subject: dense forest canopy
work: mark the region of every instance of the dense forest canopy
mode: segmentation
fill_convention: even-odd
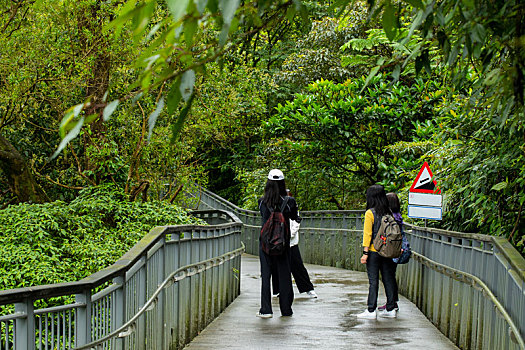
[[[442,228],[505,236],[523,253],[525,234],[525,175],[524,78],[525,66],[524,3],[520,1],[458,0],[355,1],[245,0],[139,0],[117,1],[85,0],[1,0],[0,28],[0,190],[2,210],[12,210],[21,203],[75,202],[81,191],[100,186],[114,186],[129,202],[159,200],[176,204],[188,184],[199,183],[243,207],[254,209],[269,168],[282,168],[302,210],[362,208],[366,186],[381,182],[389,190],[399,192],[406,205],[407,191],[423,161],[428,161],[445,196],[444,221],[431,223]]]

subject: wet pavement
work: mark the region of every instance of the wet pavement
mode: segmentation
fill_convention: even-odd
[[[308,264],[306,266],[319,298],[311,299],[305,294],[299,294],[294,284],[295,299],[292,307],[294,312],[293,317],[281,317],[277,298],[273,298],[273,319],[261,319],[255,316],[260,305],[259,257],[243,254],[241,272],[241,295],[216,319],[191,342],[185,349],[342,349],[373,349],[382,347],[390,349],[420,349],[431,350],[458,349],[453,343],[440,333],[410,301],[400,295],[398,318],[393,319],[379,318],[375,320],[357,319],[355,315],[365,309],[368,290],[368,282],[366,273]],[[386,299],[381,285],[378,302],[380,306]]]

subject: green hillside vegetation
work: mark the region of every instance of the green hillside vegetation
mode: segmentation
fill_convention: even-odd
[[[432,226],[466,232],[503,236],[525,255],[525,122],[524,105],[525,79],[524,1],[388,0],[374,1],[246,0],[114,0],[0,1],[4,15],[0,20],[0,208],[2,263],[2,289],[77,279],[111,263],[154,225],[185,223],[192,219],[176,208],[188,186],[201,185],[244,208],[255,210],[270,168],[281,168],[301,210],[363,209],[365,188],[377,182],[400,194],[406,214],[408,190],[423,162],[427,161],[444,196],[444,220],[428,222]]]
[[[0,289],[7,289],[63,282],[77,281],[115,262],[153,227],[163,225],[206,224],[188,214],[186,210],[162,201],[131,202],[117,189],[111,186],[99,188],[89,188],[80,192],[78,197],[70,203],[58,201],[41,204],[31,204],[25,203],[10,206],[0,212]]]

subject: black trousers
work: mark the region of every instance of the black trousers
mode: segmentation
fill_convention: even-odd
[[[377,303],[379,283],[379,272],[381,272],[382,279],[387,299],[386,308],[388,312],[394,309],[396,303],[397,283],[395,277],[396,264],[392,260],[391,258],[385,258],[381,256],[376,252],[370,251],[368,257],[366,265],[369,282],[369,291],[367,305],[368,311],[373,312],[377,307]]]
[[[396,263],[394,263],[394,273],[393,271],[395,284],[394,293],[394,298],[397,308],[397,302],[399,301],[398,292],[398,287],[397,280],[395,279],[397,267],[399,265]]]
[[[308,292],[314,289],[314,287],[309,277],[308,271],[306,269],[303,262],[298,245],[293,245],[295,246],[290,247],[291,257],[291,272],[293,276],[298,289],[300,293]],[[279,278],[272,278],[272,284],[273,294],[279,293]],[[272,275],[276,277],[278,273],[276,270],[272,270]]]
[[[293,292],[290,265],[290,249],[285,250],[284,254],[279,256],[270,256],[263,252],[260,245],[259,252],[262,284],[261,285],[261,304],[260,313],[265,314],[272,314],[271,295],[271,287],[270,282],[272,274],[272,268],[276,270],[278,277],[273,277],[279,280],[279,284],[281,287],[279,300],[281,315],[286,316],[291,316],[293,312],[291,307],[293,302],[294,296]]]

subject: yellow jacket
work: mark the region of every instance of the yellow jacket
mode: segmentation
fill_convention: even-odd
[[[373,245],[372,240],[372,236],[374,220],[374,216],[371,210],[370,209],[365,212],[365,218],[363,232],[363,247],[369,247],[369,251],[377,252]]]

